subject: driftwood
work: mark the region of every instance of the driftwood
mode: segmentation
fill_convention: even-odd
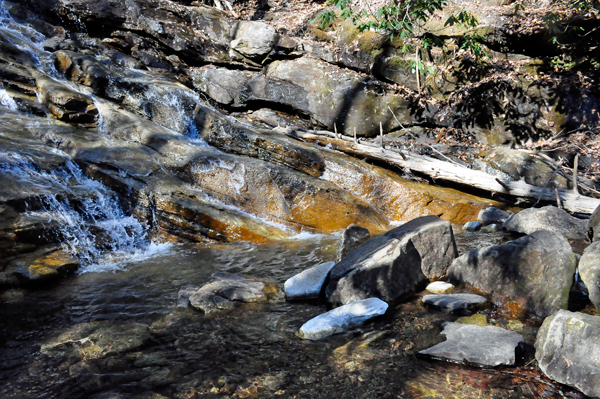
[[[352,137],[340,135],[336,137],[334,133],[325,131],[314,131],[310,132],[289,130],[285,133],[289,136],[324,146],[329,145],[333,149],[355,156],[367,159],[381,161],[429,176],[434,180],[443,180],[461,184],[498,194],[508,195],[520,199],[524,198],[533,201],[539,198],[544,201],[556,202],[558,198],[563,208],[573,213],[590,214],[600,205],[600,199],[593,198],[568,190],[543,189],[520,180],[518,181],[502,179],[484,172],[467,168],[458,164],[442,161],[428,156],[420,155],[405,151],[388,148],[384,149],[377,145],[369,143],[355,143]]]

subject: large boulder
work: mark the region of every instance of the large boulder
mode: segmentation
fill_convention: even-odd
[[[359,301],[339,307],[316,317],[307,322],[298,330],[297,335],[303,339],[316,340],[321,339],[330,335],[341,333],[362,324],[371,318],[385,314],[388,307],[387,303],[377,298],[370,298]]]
[[[464,362],[477,365],[491,367],[514,364],[516,360],[516,349],[520,342],[523,342],[523,337],[518,333],[493,326],[482,326],[469,324],[446,322],[442,334],[446,336],[446,341],[419,352],[420,354],[454,362]]]
[[[417,289],[428,280],[444,276],[448,267],[457,254],[456,246],[451,224],[434,216],[425,216],[413,220],[378,237],[373,238],[351,251],[346,258],[334,266],[330,273],[326,293],[328,301],[334,305],[348,304],[355,301],[372,297],[377,297],[389,302],[402,299]]]
[[[600,237],[600,227],[599,229],[600,221],[600,205],[594,211],[591,216],[587,223],[586,227],[587,237],[593,241],[597,241]]]
[[[587,288],[589,293],[589,300],[595,305],[597,309],[600,309],[600,242],[596,241],[586,248],[578,264],[580,278]]]
[[[465,283],[485,294],[491,295],[493,302],[503,308],[506,312],[520,314],[528,313],[541,317],[547,316],[558,310],[567,307],[569,294],[576,268],[576,258],[569,244],[561,235],[545,230],[541,230],[505,244],[475,249],[457,258],[448,269],[448,278],[455,283]]]
[[[239,21],[233,25],[231,35],[233,39],[230,43],[230,56],[235,59],[241,56],[256,62],[261,63],[273,49],[278,39],[278,36],[274,27],[263,22],[253,21]]]
[[[537,335],[537,339],[535,344],[537,361],[540,368],[548,377],[560,383],[575,387],[585,394],[594,397],[600,397],[600,317],[580,313],[576,313],[565,310],[560,310],[555,314],[545,319]]]
[[[529,208],[513,215],[505,222],[504,226],[507,230],[525,234],[530,234],[537,230],[547,230],[555,232],[562,235],[567,239],[583,239],[586,235],[586,228],[587,222],[572,216],[562,209],[552,206],[548,206],[540,208]]]
[[[339,262],[346,257],[350,251],[370,239],[370,234],[369,230],[356,224],[352,224],[345,229],[342,234],[342,238],[340,242],[340,246],[338,247],[337,256]]]

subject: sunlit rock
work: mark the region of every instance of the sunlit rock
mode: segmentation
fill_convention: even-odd
[[[6,282],[13,284],[17,283],[30,284],[39,283],[64,277],[74,273],[78,269],[80,264],[79,260],[67,253],[63,249],[55,248],[40,249],[30,254],[21,255],[7,265],[0,275],[0,284],[2,279],[6,279]]]
[[[313,267],[302,272],[294,276],[287,280],[284,285],[285,295],[287,300],[297,300],[318,298],[322,290],[325,281],[330,270],[336,263],[331,261]]]
[[[426,286],[426,290],[432,293],[437,294],[444,294],[454,289],[454,285],[450,283],[442,281],[435,281]]]
[[[586,248],[578,264],[579,275],[581,279],[588,291],[589,299],[597,309],[600,309],[600,242],[596,241]]]
[[[586,231],[587,221],[572,216],[564,210],[553,206],[547,206],[540,208],[529,208],[513,215],[505,222],[503,227],[508,230],[526,234],[530,234],[537,230],[548,230],[562,235],[567,239],[583,239],[586,235]]]
[[[479,295],[471,294],[437,294],[433,295],[426,295],[422,298],[422,302],[426,305],[432,308],[441,310],[450,313],[463,313],[483,308],[487,304],[487,299]]]

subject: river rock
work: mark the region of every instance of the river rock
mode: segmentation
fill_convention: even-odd
[[[256,62],[261,63],[271,51],[274,47],[278,37],[274,27],[263,22],[253,21],[238,21],[232,28],[232,33],[233,39],[230,44],[230,56],[235,59],[238,53]]]
[[[600,309],[600,242],[596,241],[586,248],[578,264],[580,278],[587,288],[590,301],[595,305],[597,309]]]
[[[542,372],[550,378],[560,383],[575,387],[586,395],[593,397],[600,397],[600,317],[586,314],[572,312],[565,310],[560,310],[556,314],[546,318],[538,332],[535,344],[536,352],[535,356]]]
[[[518,333],[493,326],[482,326],[469,324],[446,322],[442,333],[447,340],[428,349],[418,352],[421,354],[448,361],[473,364],[490,367],[495,367],[505,365],[513,365],[517,359],[515,351],[519,343],[523,342],[523,337]]]
[[[545,230],[541,230],[521,238],[504,244],[476,249],[457,258],[448,269],[448,277],[452,282],[468,284],[484,294],[491,295],[493,302],[508,312],[514,312],[518,314],[529,313],[540,317],[544,317],[562,308],[567,308],[569,294],[576,268],[576,258],[569,244],[561,235]]]
[[[537,230],[547,230],[555,232],[562,235],[568,239],[582,239],[586,237],[586,228],[587,222],[572,216],[564,210],[553,206],[547,206],[540,208],[532,208],[526,209],[510,217],[504,224],[504,228],[508,230],[525,234],[530,234]]]
[[[512,214],[512,212],[505,211],[500,209],[496,207],[488,207],[481,210],[478,215],[478,220],[484,224],[482,225],[497,224],[501,224],[505,222]]]
[[[35,284],[53,280],[73,274],[79,268],[80,264],[79,260],[61,249],[54,247],[50,248],[42,248],[32,253],[21,255],[7,265],[0,275],[0,284],[4,282],[12,284]]]
[[[286,299],[291,300],[314,299],[319,297],[328,274],[331,269],[336,263],[332,261],[329,261],[306,270],[292,277],[285,282],[284,287]]]
[[[464,224],[463,229],[463,230],[472,232],[480,230],[482,227],[482,223],[479,221],[471,221]]]
[[[197,292],[200,288],[200,286],[196,285],[185,285],[178,291],[177,307],[186,308],[190,306],[190,299],[189,301],[190,296]]]
[[[471,311],[478,309],[485,305],[488,302],[487,299],[479,295],[471,294],[437,294],[433,295],[426,295],[422,298],[422,302],[427,306],[450,313],[459,313]]]
[[[339,248],[337,254],[338,261],[340,261],[347,256],[350,251],[370,239],[370,233],[368,229],[362,227],[355,224],[352,224],[345,229],[343,233]]]
[[[444,294],[454,289],[454,285],[450,283],[442,281],[435,281],[426,286],[426,290],[432,293],[437,294]]]
[[[312,319],[307,322],[298,330],[297,334],[301,339],[317,340],[335,334],[341,333],[362,324],[371,318],[385,314],[388,307],[387,303],[377,298],[369,298],[363,300],[350,303],[327,312]]]
[[[329,275],[329,282],[326,288],[326,295],[329,302],[334,305],[346,304],[371,297],[377,297],[387,301],[396,301],[404,298],[416,290],[430,278],[439,278],[445,275],[449,265],[456,256],[457,251],[451,224],[434,216],[425,216],[413,220],[382,235],[368,241],[351,251],[346,258],[334,266]]]
[[[273,285],[257,280],[245,278],[234,274],[216,272],[211,275],[212,281],[199,288],[196,292],[189,296],[189,303],[195,308],[203,311],[209,313],[220,310],[231,309],[244,303],[265,302],[276,293],[276,289]]]
[[[597,241],[600,236],[600,227],[599,229],[600,221],[600,205],[594,211],[591,216],[587,223],[586,227],[587,237],[593,241]]]

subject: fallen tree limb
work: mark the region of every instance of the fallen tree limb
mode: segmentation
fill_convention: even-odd
[[[528,184],[522,180],[516,181],[505,179],[459,165],[443,161],[430,157],[399,150],[389,149],[383,149],[379,146],[364,144],[355,144],[352,137],[333,138],[334,133],[322,131],[307,132],[287,129],[286,135],[324,146],[330,145],[334,149],[351,155],[373,160],[381,161],[424,174],[435,180],[444,180],[488,191],[494,194],[500,194],[512,196],[518,198],[524,198],[534,201],[539,198],[553,203],[557,201],[557,193],[564,209],[574,213],[591,214],[600,204],[600,199],[593,198],[575,193],[570,190],[564,190],[544,189]]]

